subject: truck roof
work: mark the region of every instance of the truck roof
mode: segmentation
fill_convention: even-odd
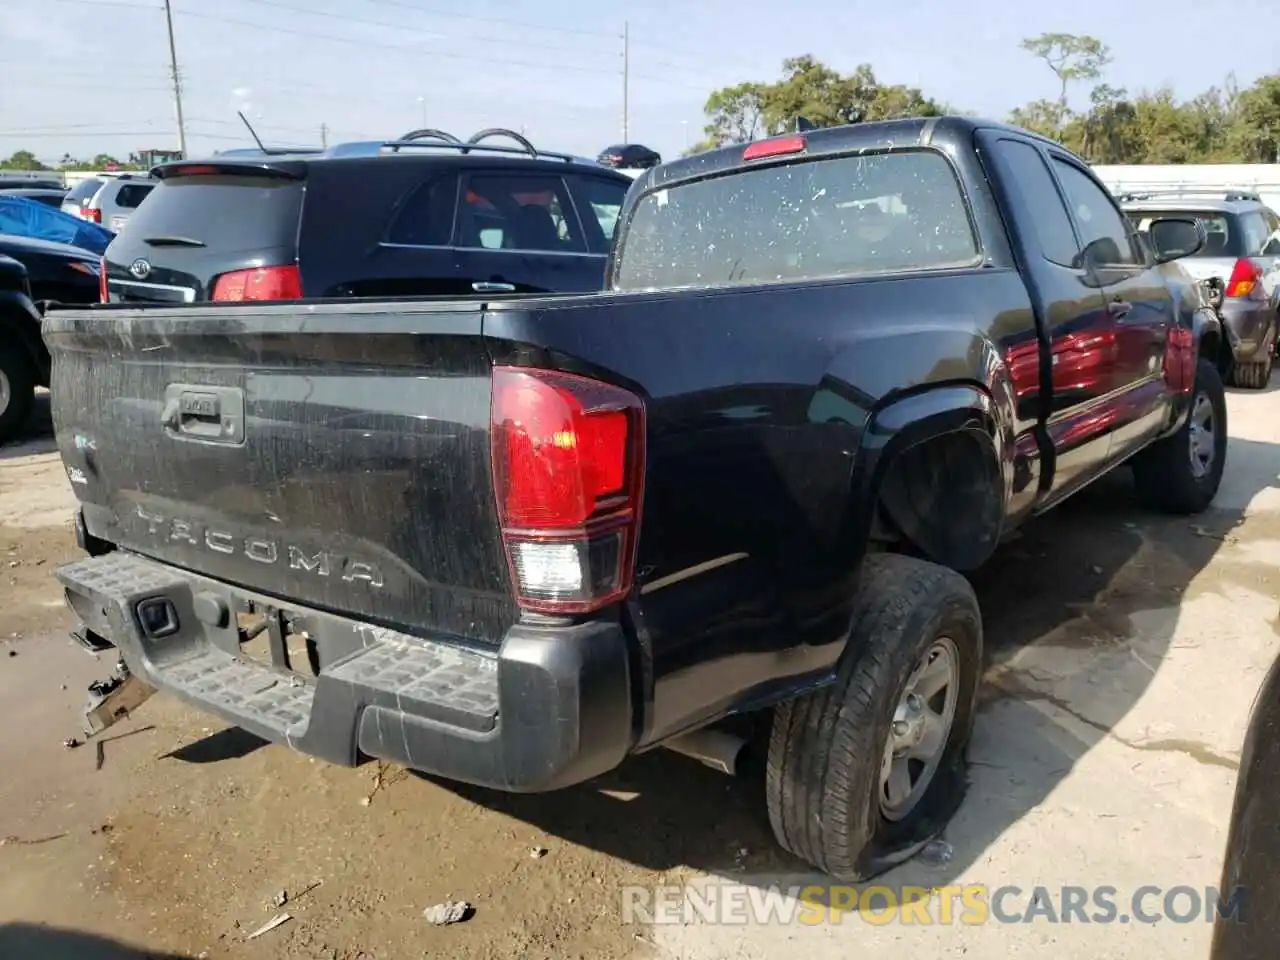
[[[794,134],[782,134],[769,140],[795,136],[804,137],[807,156],[851,151],[919,146],[953,146],[972,149],[972,134],[978,129],[997,128],[1048,143],[1053,142],[1028,131],[995,121],[955,115],[939,117],[894,119],[807,130]],[[643,173],[635,179],[640,189],[723,173],[748,165],[743,152],[751,145],[762,141],[730,145],[672,161]]]

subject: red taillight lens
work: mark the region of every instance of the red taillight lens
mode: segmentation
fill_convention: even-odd
[[[1236,261],[1225,289],[1225,296],[1229,298],[1236,298],[1245,297],[1252,293],[1262,276],[1262,272],[1252,260],[1246,259],[1240,259]]]
[[[107,263],[104,256],[99,262],[99,286],[100,302],[105,303],[109,302],[109,294],[107,276]]]
[[[295,265],[256,268],[227,273],[217,277],[211,298],[214,301],[259,301],[302,299],[302,287],[299,268]]]
[[[102,220],[102,213],[100,209],[81,207],[81,214],[84,218],[94,223],[101,224]]]
[[[801,136],[791,136],[770,139],[749,144],[743,151],[743,160],[748,161],[790,154],[802,153],[808,148],[805,138]]]
[[[529,610],[550,613],[592,612],[629,594],[634,582],[635,554],[642,499],[645,446],[644,403],[634,394],[613,385],[569,374],[525,368],[499,367],[494,369],[491,426],[494,482],[498,511],[519,604]]]

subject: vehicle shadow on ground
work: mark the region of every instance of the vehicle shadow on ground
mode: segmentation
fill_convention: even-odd
[[[954,852],[948,863],[928,867],[928,885],[948,883],[971,866],[1002,833],[1042,802],[1083,756],[1121,721],[1148,688],[1172,641],[1180,606],[1193,579],[1211,562],[1257,492],[1276,483],[1277,445],[1232,439],[1226,481],[1216,507],[1196,518],[1165,517],[1147,512],[1137,504],[1128,470],[1105,477],[1049,514],[1031,523],[972,578],[984,613],[988,671],[973,749],[972,784],[962,812],[945,835]],[[658,872],[682,866],[764,884],[805,875],[809,868],[777,849],[766,818],[762,777],[728,779],[684,757],[660,751],[635,758],[597,781],[551,794],[511,795],[430,779],[476,803],[531,824],[565,840]],[[1081,653],[1072,666],[1084,670],[1064,707],[1078,719],[1068,729],[1035,708],[1036,701],[1055,700],[1036,692],[1008,663],[1036,645]],[[1209,760],[1230,767],[1230,757]]]
[[[101,937],[76,931],[33,924],[0,924],[0,958],[7,960],[191,960],[190,956],[143,950]]]
[[[0,446],[0,461],[22,457],[56,452],[49,393],[42,391],[36,395],[32,414],[26,425],[16,438]]]

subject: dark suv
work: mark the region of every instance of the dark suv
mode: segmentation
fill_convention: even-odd
[[[205,160],[176,161],[154,168],[157,188],[105,252],[103,276],[104,301],[178,302],[502,293],[590,292],[602,289],[613,224],[632,179],[584,159],[540,151],[517,133],[491,128],[465,142],[435,129],[415,131],[396,141],[352,143],[315,151],[240,150]],[[517,147],[481,143],[498,135],[516,140]]]

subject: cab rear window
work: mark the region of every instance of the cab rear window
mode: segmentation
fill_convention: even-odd
[[[620,291],[748,284],[845,277],[961,266],[974,262],[980,252],[961,188],[949,160],[934,150],[919,150],[814,159],[735,172],[648,193],[638,202],[623,235],[614,285]]]

